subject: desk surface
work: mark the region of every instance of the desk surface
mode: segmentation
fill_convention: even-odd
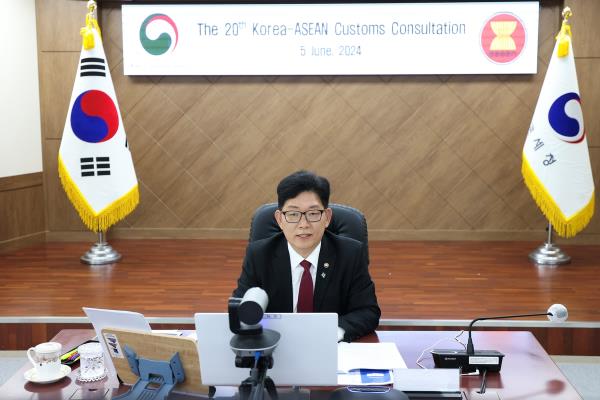
[[[548,399],[573,400],[582,399],[531,333],[510,331],[496,332],[473,332],[473,338],[476,349],[492,349],[502,351],[505,355],[501,372],[488,374],[487,383],[488,393],[497,392],[502,400],[525,400]],[[96,383],[81,383],[76,381],[77,371],[73,370],[69,376],[58,382],[47,385],[34,384],[26,381],[23,375],[32,366],[28,363],[0,388],[0,397],[4,399],[34,399],[47,400],[70,399],[108,399],[126,391],[127,387],[120,387],[115,376]],[[438,348],[460,348],[458,344],[452,340],[455,332],[433,331],[378,331],[377,336],[367,337],[365,341],[395,342],[409,368],[418,368],[416,361],[422,351],[443,339],[447,339],[434,346]],[[94,335],[93,330],[63,330],[52,340],[63,343],[63,349],[71,349]],[[474,398],[481,383],[480,376],[461,376],[461,387],[469,400]],[[422,364],[432,368],[434,362],[427,358]]]

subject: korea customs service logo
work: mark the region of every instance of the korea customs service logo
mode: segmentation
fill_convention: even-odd
[[[558,97],[551,105],[548,114],[548,121],[550,125],[559,138],[565,142],[572,143],[579,143],[584,139],[585,135],[581,105],[581,101],[579,95],[573,92],[568,92]]]
[[[167,15],[159,13],[155,13],[147,17],[143,22],[140,27],[139,35],[141,44],[145,51],[152,55],[161,55],[170,50],[173,51],[177,45],[179,36],[177,27],[173,20]],[[169,30],[172,32],[166,32],[165,30]]]

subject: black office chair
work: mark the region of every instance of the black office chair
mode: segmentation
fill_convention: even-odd
[[[360,241],[366,245],[368,258],[368,233],[366,219],[362,212],[355,208],[340,204],[330,203],[329,206],[333,212],[332,220],[327,230],[337,235],[351,238]],[[277,208],[277,203],[268,203],[257,208],[252,218],[250,227],[249,240],[251,242],[269,237],[281,231],[274,217],[274,213]]]

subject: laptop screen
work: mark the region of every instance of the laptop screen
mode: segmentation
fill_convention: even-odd
[[[261,323],[265,329],[270,329],[281,333],[280,340],[273,354],[274,363],[273,368],[268,370],[267,375],[272,378],[276,385],[296,385],[329,386],[337,385],[337,330],[338,316],[334,313],[283,313],[279,314],[265,314]],[[229,328],[228,313],[196,313],[195,317],[198,351],[203,385],[237,385],[249,376],[249,368],[236,368],[235,363],[235,354],[230,347],[230,341],[233,335]]]

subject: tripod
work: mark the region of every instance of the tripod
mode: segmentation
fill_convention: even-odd
[[[260,323],[262,317],[268,301],[267,295],[262,289],[255,287],[248,290],[242,299],[238,298],[230,298],[228,305],[229,321],[230,329],[234,334],[230,341],[230,346],[236,355],[235,364],[237,368],[251,368],[249,377],[242,381],[239,387],[240,400],[263,400],[265,388],[269,394],[271,400],[278,400],[278,396],[274,382],[267,374],[267,370],[273,367],[274,361],[272,355],[279,341],[281,336],[278,332],[268,329],[264,329]]]
[[[250,368],[250,376],[240,383],[239,390],[241,400],[264,400],[264,389],[266,389],[271,399],[272,400],[278,400],[278,396],[273,380],[267,376],[267,370],[273,367],[274,361],[272,355],[279,341],[280,337],[280,333],[267,329],[262,330],[262,326],[259,332],[251,334],[237,334],[233,336],[230,342],[230,346],[236,355],[235,362],[236,367],[241,368]]]
[[[278,400],[278,394],[273,380],[267,376],[267,370],[273,367],[273,356],[265,356],[262,352],[257,351],[254,357],[249,356],[245,357],[241,356],[236,356],[235,363],[236,367],[245,368],[251,368],[249,377],[242,381],[239,387],[240,400],[263,400],[264,396],[264,388],[272,400]]]

